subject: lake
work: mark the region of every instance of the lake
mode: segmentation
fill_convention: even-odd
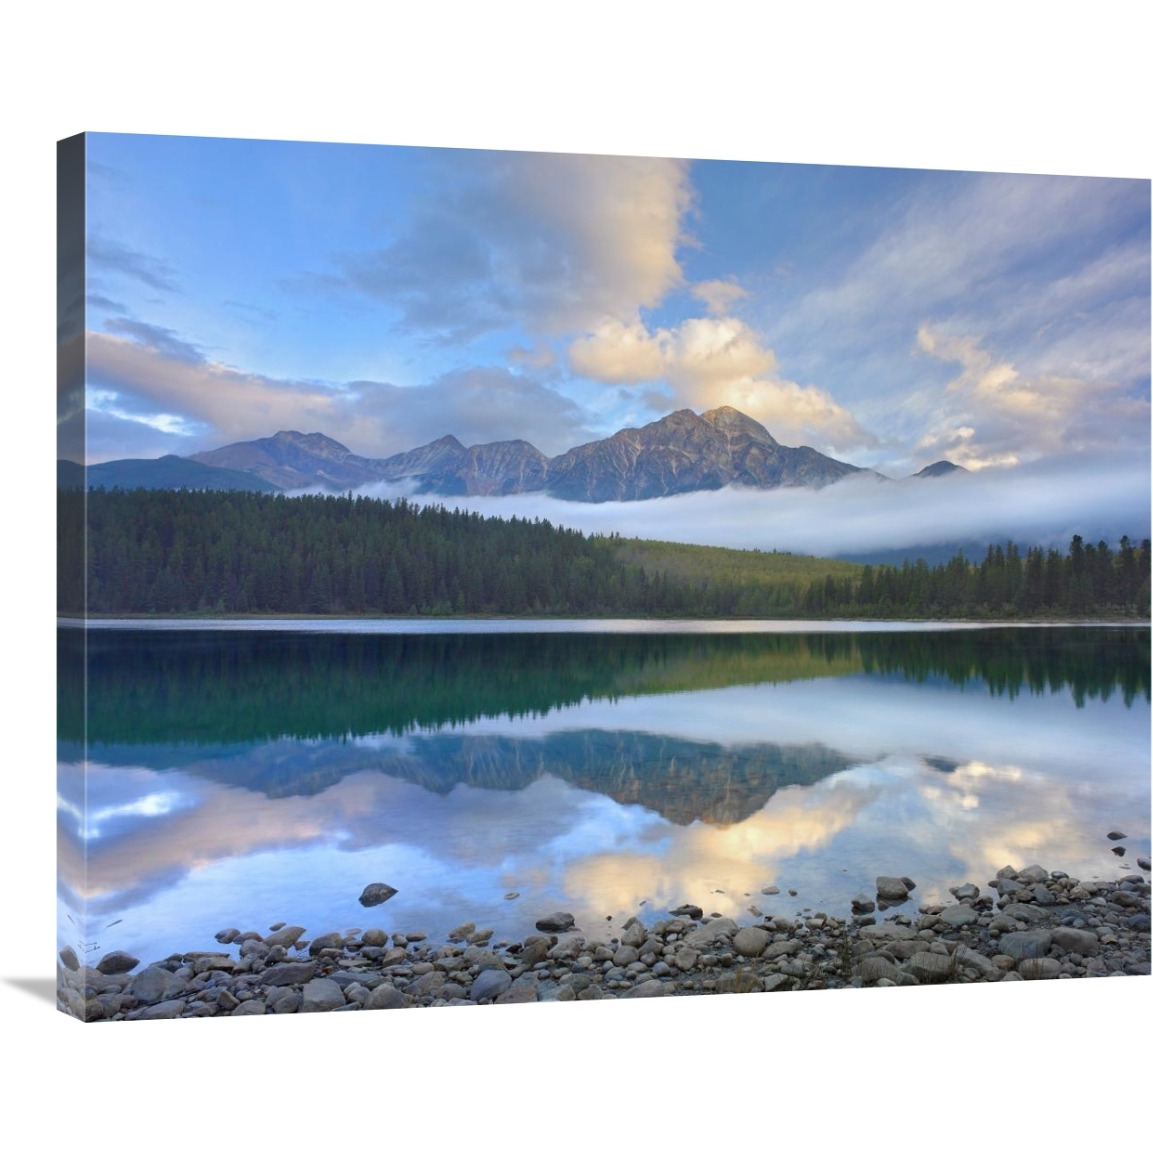
[[[306,926],[310,934],[370,926],[442,937],[463,921],[521,938],[541,915],[564,909],[588,933],[688,902],[747,923],[758,914],[820,909],[844,917],[854,894],[873,891],[878,873],[913,877],[920,901],[947,900],[949,887],[970,880],[983,886],[1002,865],[1040,863],[1086,879],[1124,876],[1150,851],[1150,636],[1148,627],[956,627],[740,622],[227,622],[102,622],[89,630],[59,628],[59,942],[92,959],[121,948],[148,962],[178,951],[219,948],[212,936],[225,927],[262,931],[280,921]],[[356,898],[376,880],[399,890],[388,903],[365,910]],[[1116,856],[1110,830],[1128,834]]]

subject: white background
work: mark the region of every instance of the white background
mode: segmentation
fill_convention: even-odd
[[[84,129],[1151,177],[1147,34],[1137,3],[776,6],[713,2],[706,5],[376,4],[151,4],[21,5],[5,15],[2,323],[8,483],[3,486],[4,723],[3,883],[5,927],[0,953],[0,1021],[7,1060],[5,1132],[19,1149],[47,1146],[50,1133],[86,1150],[155,1146],[178,1150],[244,1144],[503,1147],[546,1142],[553,1147],[805,1142],[811,1148],[914,1142],[938,1149],[1098,1138],[1129,1143],[1146,1127],[1140,1083],[1147,1065],[1151,979],[633,1003],[514,1007],[485,1011],[79,1026],[13,981],[52,975],[54,939],[54,533],[54,140]]]

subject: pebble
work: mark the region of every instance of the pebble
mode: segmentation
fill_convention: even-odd
[[[871,901],[865,893],[853,899],[852,918],[805,909],[803,921],[766,917],[754,926],[717,915],[702,920],[698,906],[682,905],[650,926],[631,916],[616,937],[582,935],[571,913],[556,913],[537,922],[539,933],[490,945],[491,931],[466,922],[444,944],[428,943],[424,933],[395,933],[391,949],[384,930],[319,934],[310,944],[311,957],[288,961],[285,949],[303,942],[304,927],[280,925],[267,936],[236,932],[244,960],[208,951],[172,955],[129,975],[141,962],[125,953],[109,953],[96,968],[81,966],[73,951],[60,950],[58,1005],[64,1011],[88,1021],[369,1010],[393,1008],[635,998],[847,987],[895,987],[956,981],[984,983],[1150,973],[1150,886],[1140,873],[1115,881],[1082,881],[1032,865],[1018,872],[1007,866],[989,884],[1003,906],[998,910],[969,882],[952,890],[956,905],[924,905],[919,917],[897,916],[879,922],[856,911]],[[914,882],[904,877],[877,879],[897,882],[908,893]]]

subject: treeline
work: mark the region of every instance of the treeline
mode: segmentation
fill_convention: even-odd
[[[1034,547],[1022,554],[1014,543],[990,545],[980,564],[972,564],[959,555],[943,565],[930,567],[923,561],[907,562],[902,566],[864,566],[857,579],[811,582],[804,598],[804,610],[817,616],[969,618],[1148,616],[1150,603],[1150,541],[1145,540],[1138,546],[1123,536],[1115,552],[1105,541],[1087,545],[1081,536],[1073,536],[1066,553]]]
[[[1066,553],[995,545],[976,566],[960,556],[943,565],[864,566],[850,574],[808,581],[767,581],[729,576],[688,580],[623,561],[624,542],[556,527],[545,520],[483,518],[477,513],[346,495],[295,497],[238,492],[96,490],[88,494],[87,605],[92,613],[241,614],[525,615],[761,617],[972,618],[1149,616],[1150,545],[1122,539],[1116,550],[1074,537]],[[61,553],[61,573],[85,571],[78,558]],[[61,589],[61,607],[74,610],[71,583]],[[73,548],[72,537],[60,540],[62,550]]]
[[[608,542],[538,520],[482,518],[479,514],[352,496],[282,496],[230,491],[116,490],[89,493],[88,601],[91,612],[106,613],[431,614],[602,614],[615,611],[644,611],[646,587],[642,575],[619,564]]]

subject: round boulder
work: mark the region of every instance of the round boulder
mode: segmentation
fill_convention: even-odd
[[[97,971],[106,976],[123,974],[129,972],[140,963],[139,959],[123,951],[115,951],[105,955],[96,966]]]
[[[366,907],[372,907],[383,903],[395,895],[399,891],[388,884],[377,882],[367,885],[358,899],[361,904]]]
[[[733,945],[736,951],[742,956],[752,958],[758,957],[764,952],[770,941],[770,934],[763,929],[756,927],[745,927],[738,930],[733,937]]]

